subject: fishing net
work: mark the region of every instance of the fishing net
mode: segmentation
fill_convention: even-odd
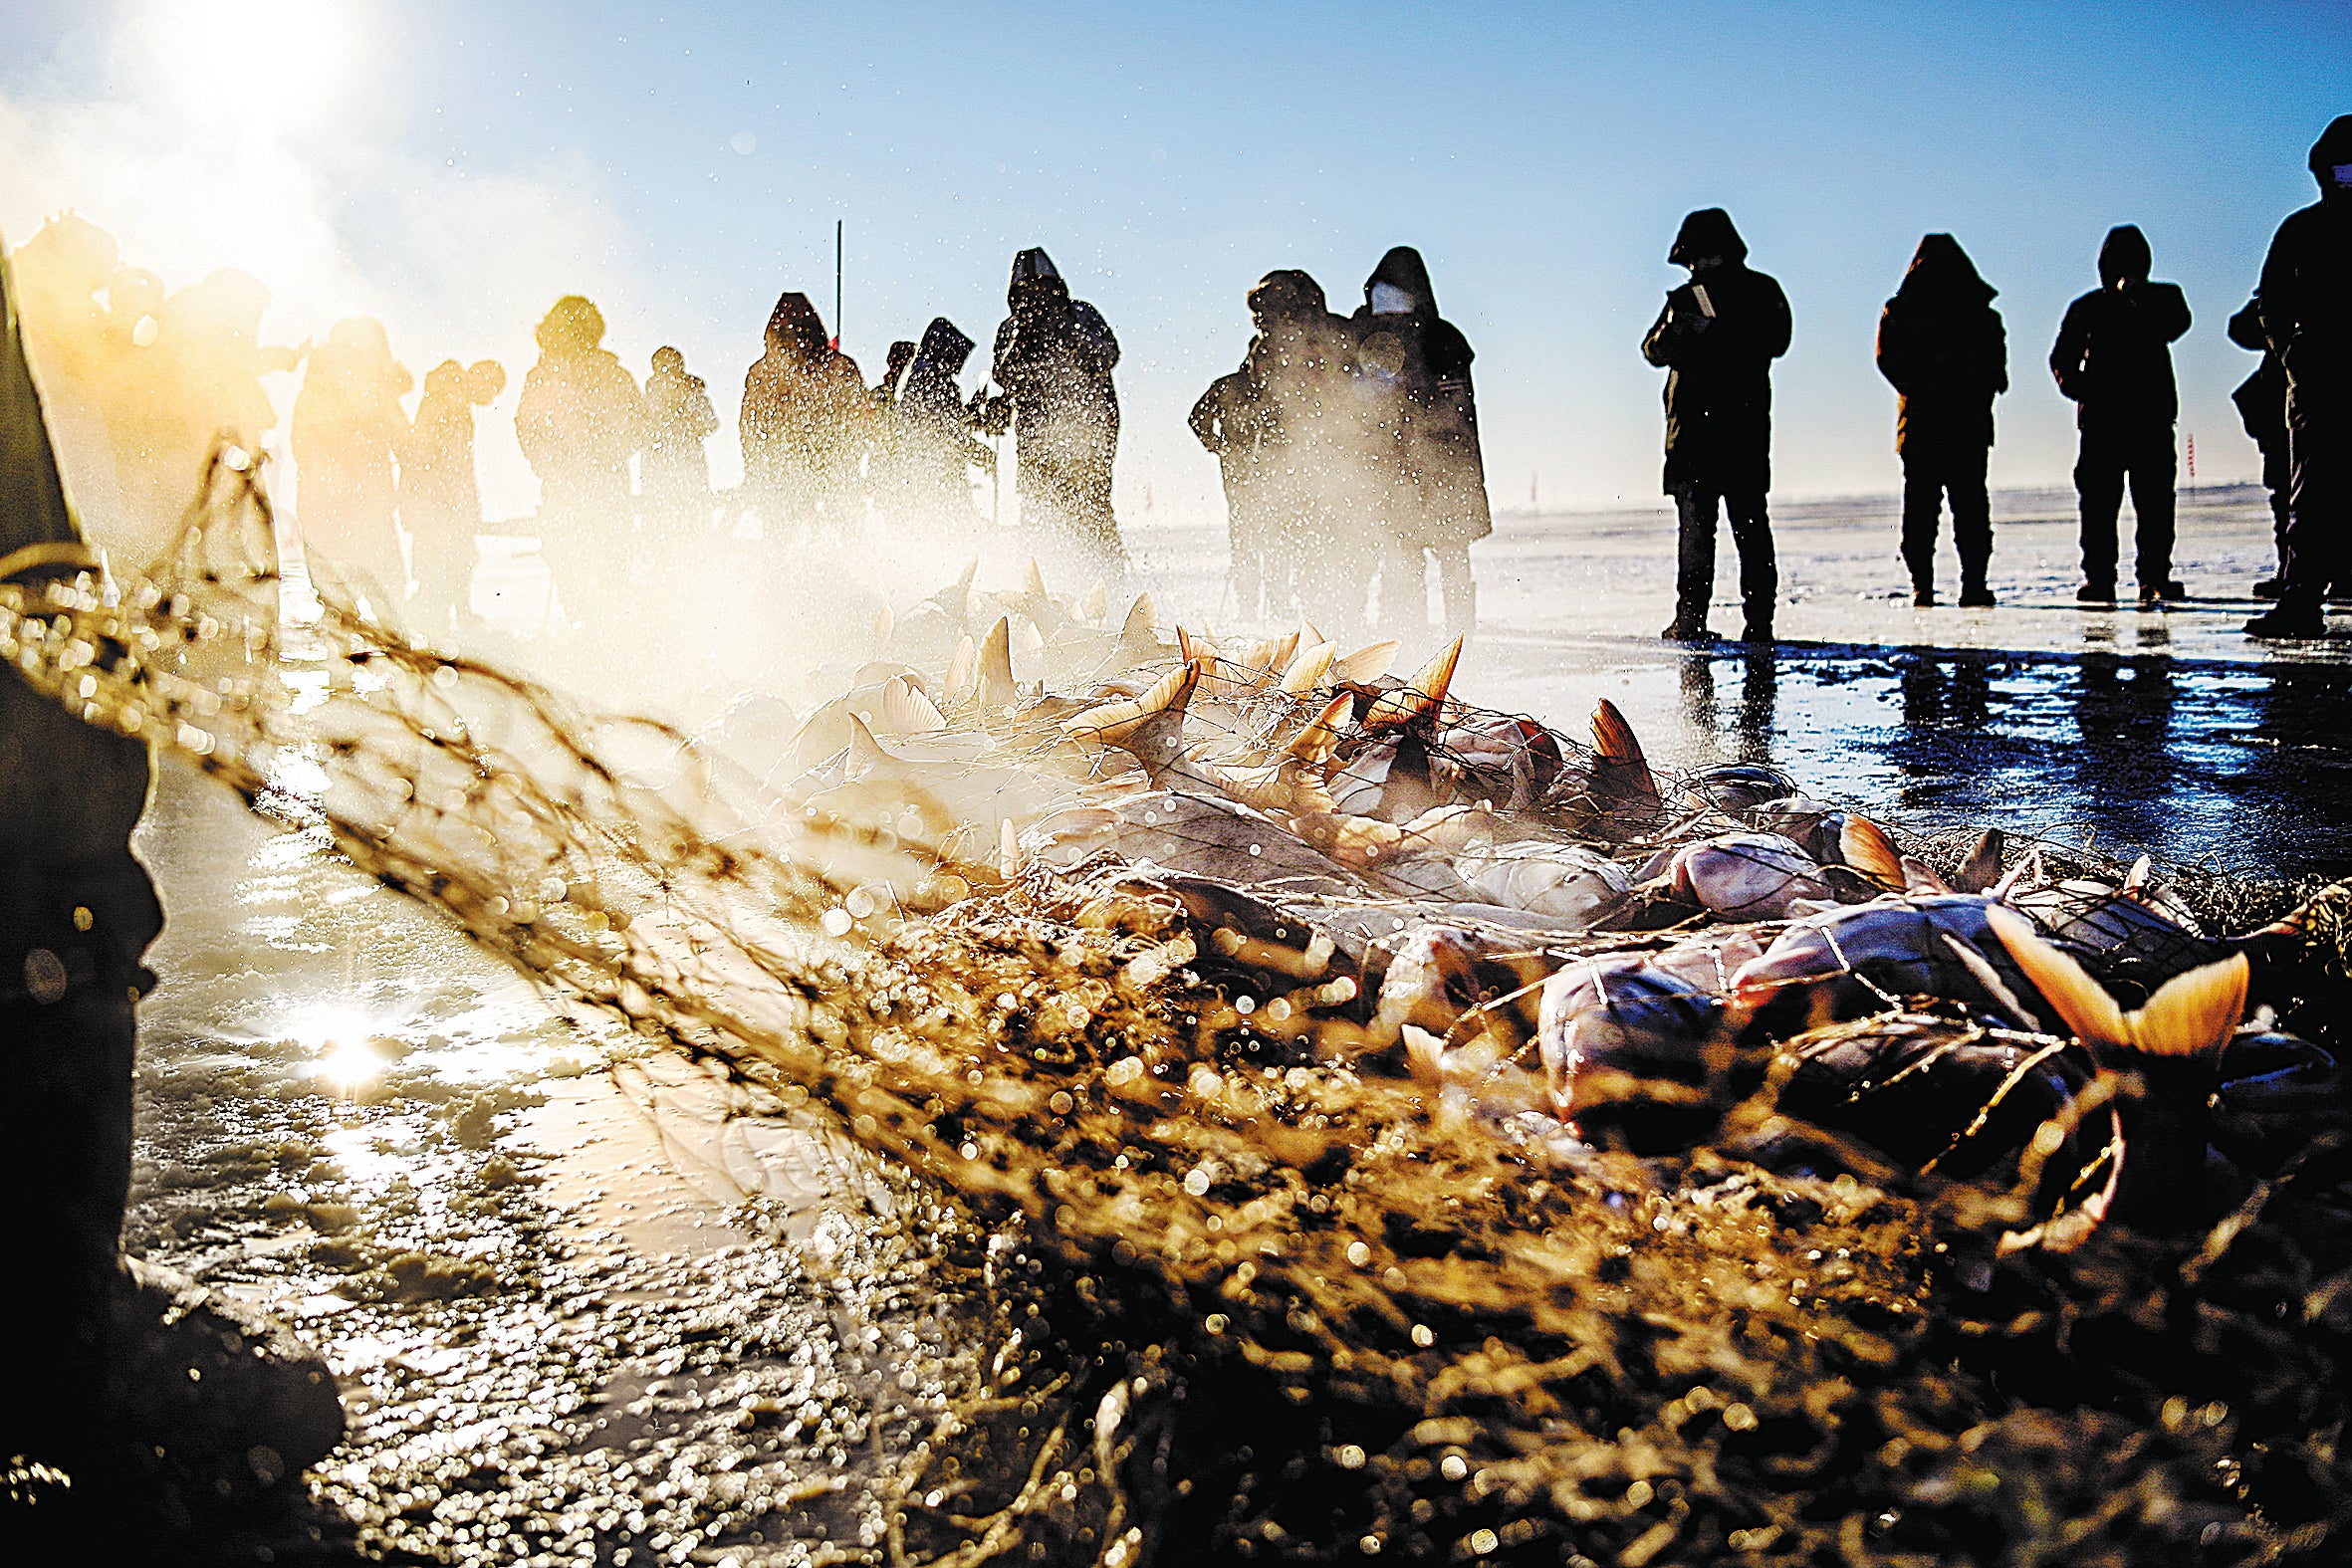
[[[1724,1108],[1698,1148],[1645,1156],[1571,1141],[1543,1117],[1483,1118],[1380,1068],[1366,1022],[1379,946],[1448,901],[1408,889],[1388,897],[1308,863],[1238,900],[1217,879],[1134,855],[1009,858],[912,776],[778,794],[663,725],[584,714],[522,676],[416,644],[324,597],[315,619],[283,620],[265,501],[232,450],[170,557],[143,579],[0,587],[0,655],[86,720],[172,750],[267,814],[325,829],[356,868],[437,909],[568,1007],[607,1015],[742,1086],[746,1115],[810,1119],[947,1203],[873,1221],[983,1239],[973,1278],[1002,1337],[986,1377],[906,1458],[877,1552],[893,1563],[1426,1559],[1621,1563],[2329,1561],[2352,1514],[2342,1455],[2352,1217],[2339,1145],[2309,1138],[2253,1179],[2220,1222],[2175,1238],[2101,1227],[2065,1248],[2011,1242],[2034,1223],[2033,1173],[1991,1184],[1918,1175],[1778,1110],[1785,1058]],[[1497,715],[1506,743],[1448,759],[1497,800],[1594,827],[1628,860],[1683,822],[1740,817],[1708,781],[1665,778],[1637,797],[1600,750]],[[1655,948],[1666,938],[1501,924],[1482,1020],[1525,1007],[1509,967]],[[1190,846],[1261,860],[1278,849],[1272,826],[1225,812],[1166,825]],[[1047,733],[997,735],[993,750],[1080,778],[1120,763]],[[1892,1024],[1961,1039],[1981,1027],[1913,1000],[1891,999]],[[2203,915],[2225,923],[2284,898],[2182,884]],[[1967,852],[1949,835],[1896,833],[1926,861],[1955,871]],[[1830,1025],[1803,1049],[1891,1023],[1878,1015]]]

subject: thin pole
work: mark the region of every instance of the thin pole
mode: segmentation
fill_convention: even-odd
[[[839,350],[843,338],[842,306],[842,251],[843,220],[836,218],[836,281],[834,349]]]

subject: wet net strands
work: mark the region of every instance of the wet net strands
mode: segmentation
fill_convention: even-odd
[[[1741,1563],[2320,1559],[2348,1516],[2336,1441],[2346,1404],[2341,1150],[2320,1140],[2259,1182],[2220,1224],[2183,1243],[2108,1228],[2067,1248],[2012,1243],[2053,1212],[2041,1196],[2054,1171],[2068,1211],[2099,1172],[2097,1147],[2075,1167],[2069,1126],[1994,1182],[1916,1175],[1834,1133],[1797,1125],[1779,1093],[1806,1054],[1864,1031],[1914,1028],[1961,1049],[1985,1028],[1889,995],[1885,1012],[1799,1032],[1767,1061],[1710,1063],[1660,1102],[1713,1106],[1694,1148],[1645,1157],[1584,1145],[1539,1116],[1483,1117],[1461,1099],[1384,1067],[1365,969],[1312,929],[1356,930],[1369,945],[1460,905],[1405,878],[1411,834],[1328,852],[1219,809],[1138,824],[1195,847],[1302,856],[1253,888],[1298,930],[1259,934],[1183,878],[1087,852],[1007,861],[967,807],[926,798],[989,784],[979,761],[786,796],[704,755],[674,730],[578,713],[529,680],[417,646],[328,596],[315,620],[288,625],[267,542],[266,504],[233,461],[218,463],[174,555],[144,579],[0,587],[0,654],[91,724],[145,737],[265,810],[323,826],[352,863],[444,913],[560,1000],[725,1069],[778,1114],[813,1117],[992,1231],[1012,1325],[990,1389],[946,1422],[908,1466],[884,1548],[893,1561],[1447,1558]],[[1560,835],[1581,835],[1628,862],[1719,823],[1748,826],[1705,783],[1646,769],[1511,716],[1453,705],[1431,777]],[[1495,959],[1542,969],[1655,949],[1672,934],[1491,926]],[[1268,759],[1314,717],[1311,699],[1217,691],[1193,721],[1230,727],[1231,752]],[[1074,787],[1127,765],[999,709],[989,750]],[[1525,1071],[1529,988],[1488,988],[1448,1043],[1490,1035],[1489,1077]],[[2292,891],[2179,881],[2216,922],[2282,912]],[[2107,891],[2063,892],[2067,877],[2120,869],[2056,844],[2009,844],[2003,867],[2041,852],[2061,896],[2095,918]],[[1894,834],[1948,875],[1968,851],[1949,833]],[[1762,1158],[1794,1137],[1826,1152],[1807,1173]]]

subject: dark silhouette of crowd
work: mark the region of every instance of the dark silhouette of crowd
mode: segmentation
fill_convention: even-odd
[[[1019,251],[980,388],[962,389],[977,340],[943,316],[888,349],[883,377],[870,387],[803,291],[781,293],[742,384],[740,492],[714,492],[705,444],[720,426],[708,387],[675,345],[656,350],[642,384],[612,351],[596,305],[568,295],[547,311],[514,412],[515,436],[542,489],[534,527],[567,620],[651,583],[722,532],[753,532],[780,547],[850,544],[875,523],[916,538],[964,540],[999,521],[998,457],[1011,436],[1023,535],[1061,563],[1116,578],[1127,559],[1111,497],[1120,426],[1117,336],[1041,248]],[[222,270],[176,292],[120,259],[114,237],[70,213],[47,224],[12,255],[37,367],[56,388],[52,417],[70,464],[116,498],[105,534],[128,554],[150,555],[171,539],[208,446],[223,428],[257,436],[277,420],[262,377],[301,369],[290,432],[306,551],[376,608],[436,634],[467,623],[482,508],[474,470],[475,418],[507,385],[498,362],[442,361],[404,414],[413,383],[379,322],[354,318],[294,348],[261,343],[268,289],[246,274]],[[1469,546],[1492,532],[1468,337],[1442,315],[1421,253],[1401,245],[1383,255],[1344,318],[1303,270],[1269,271],[1246,297],[1253,332],[1240,364],[1201,393],[1188,422],[1221,471],[1230,538],[1226,605],[1247,622],[1310,613],[1336,629],[1426,627],[1433,563],[1446,628],[1466,632],[1478,619]],[[1666,259],[1685,270],[1639,347],[1666,374],[1663,484],[1677,517],[1677,586],[1668,639],[1709,639],[1719,528],[1733,535],[1747,642],[1771,642],[1780,590],[1770,522],[1771,366],[1792,341],[1790,305],[1720,207],[1685,217]],[[2229,319],[2230,338],[2261,359],[2233,397],[2263,461],[2279,566],[2252,591],[2277,603],[2245,628],[2254,637],[2319,636],[2326,599],[2352,592],[2344,542],[2352,481],[2352,114],[2330,123],[2308,159],[2321,196],[2279,226],[2251,299]],[[2171,348],[2193,326],[2182,289],[2153,279],[2150,241],[2129,223],[2112,229],[2097,254],[2097,286],[2067,307],[2048,360],[2058,390],[2077,405],[2082,603],[2116,600],[2122,506],[2132,504],[2137,599],[2153,606],[2185,595],[2174,572],[2177,398]],[[1998,297],[1952,234],[1925,235],[1878,322],[1876,364],[1897,395],[1895,446],[1904,470],[1899,551],[1918,607],[1935,606],[1942,516],[1949,507],[1962,607],[1994,606],[1988,459],[2010,366]]]

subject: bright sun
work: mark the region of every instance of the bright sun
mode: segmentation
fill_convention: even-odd
[[[296,110],[331,100],[346,67],[352,39],[351,7],[342,0],[165,0],[155,9],[157,39],[200,104],[227,111],[248,125],[274,127]]]

